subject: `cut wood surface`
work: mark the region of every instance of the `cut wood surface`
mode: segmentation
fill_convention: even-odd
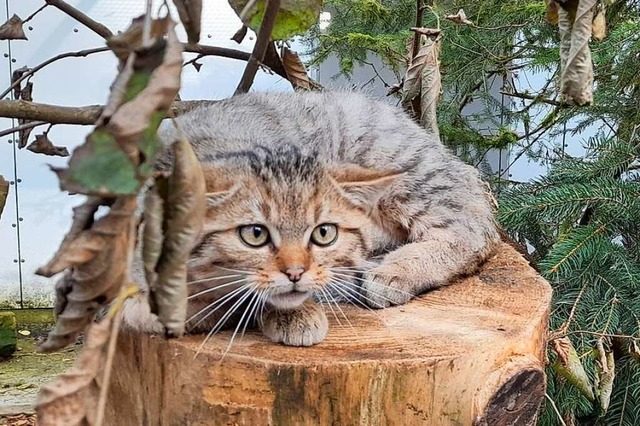
[[[167,341],[161,337],[124,333],[119,340],[106,417],[109,425],[338,425],[533,425],[544,394],[545,379],[543,370],[545,342],[551,294],[550,286],[510,247],[504,244],[477,274],[426,294],[406,305],[372,312],[354,307],[342,307],[353,327],[333,321],[326,341],[309,348],[296,348],[273,344],[255,331],[237,340],[221,362],[221,356],[227,348],[231,333],[224,332],[211,339],[198,356],[193,358],[204,336],[190,336],[180,340]]]

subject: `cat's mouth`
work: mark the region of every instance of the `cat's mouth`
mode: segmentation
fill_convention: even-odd
[[[302,291],[293,289],[293,290],[285,292],[270,295],[268,300],[270,304],[277,308],[282,309],[289,309],[297,307],[301,305],[306,299],[310,297],[312,293],[308,291]]]

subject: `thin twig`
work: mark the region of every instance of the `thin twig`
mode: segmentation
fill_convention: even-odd
[[[545,396],[551,404],[554,411],[557,415],[560,422],[562,426],[567,426],[564,420],[555,403],[552,398],[547,394],[549,393],[545,393]]]
[[[43,68],[61,59],[72,57],[85,57],[92,54],[109,51],[109,47],[101,47],[99,48],[95,48],[63,53],[46,60],[33,68],[29,69],[21,75],[21,77],[17,79],[4,91],[0,94],[0,98],[4,98],[8,94],[23,81],[31,76]]]
[[[94,20],[79,10],[62,0],[45,0],[48,5],[54,6],[97,34],[106,39],[112,37],[113,33],[104,25]]]
[[[32,19],[39,13],[49,5],[47,4],[45,4],[42,6],[22,21],[22,24],[24,24],[31,20]]]
[[[558,101],[553,99],[544,98],[540,96],[531,95],[523,93],[515,92],[500,91],[500,93],[507,96],[519,98],[533,101],[533,103],[543,103],[558,107],[568,107],[569,105],[563,102]]]
[[[0,137],[3,137],[9,135],[13,133],[18,132],[25,130],[31,129],[38,126],[48,124],[50,123],[46,121],[31,121],[26,123],[25,123],[18,126],[0,131]]]
[[[275,22],[276,17],[280,7],[281,0],[268,0],[265,13],[258,33],[255,45],[240,82],[234,94],[235,95],[248,92],[253,82],[260,64],[264,59],[265,54],[271,39],[271,35]]]

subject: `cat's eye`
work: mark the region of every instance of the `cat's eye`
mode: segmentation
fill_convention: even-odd
[[[338,230],[335,224],[321,224],[314,229],[311,235],[311,241],[315,244],[319,246],[327,246],[333,243],[337,238],[338,234]]]
[[[270,239],[269,233],[265,226],[253,224],[251,225],[241,226],[239,229],[239,235],[242,241],[246,244],[252,247],[261,247],[268,243]]]

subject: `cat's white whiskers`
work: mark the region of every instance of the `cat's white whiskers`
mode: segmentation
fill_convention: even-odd
[[[344,281],[343,284],[351,289],[358,294],[363,298],[371,302],[376,305],[380,304],[379,303],[364,295],[361,291],[361,287],[360,287],[352,282],[348,282]],[[370,289],[367,289],[367,292],[384,300],[394,305],[398,303],[380,293]],[[395,288],[388,286],[380,285],[384,287],[388,287],[393,290],[396,290]],[[398,290],[398,292],[402,293],[402,291]],[[379,283],[374,283],[377,284]],[[406,293],[409,294],[411,293]]]
[[[341,295],[347,299],[352,305],[356,306],[356,303],[368,310],[372,312],[374,315],[379,316],[372,308],[368,306],[359,299],[362,295],[346,286],[343,282],[339,281],[332,280],[331,284],[336,291]]]
[[[251,274],[252,272],[252,271],[236,269],[224,267],[217,265],[212,265],[213,267],[221,269],[226,271],[239,273],[244,274]]]
[[[220,361],[222,361],[231,348],[235,338],[242,325],[245,321],[246,316],[246,322],[245,326],[243,330],[243,335],[251,315],[250,313],[253,309],[254,305],[257,305],[257,302],[262,292],[257,292],[253,292],[252,291],[253,295],[249,301],[247,306],[241,316],[241,317],[236,326],[233,333],[228,345],[221,358]],[[248,312],[250,314],[247,316]]]
[[[218,290],[229,286],[241,283],[248,280],[245,276],[244,278],[227,283],[208,288],[203,290],[188,297],[188,300],[198,297],[204,294]]]
[[[381,287],[385,287],[397,292],[400,293],[408,295],[412,298],[415,296],[414,294],[397,288],[380,283],[355,276],[350,276],[346,274],[334,273],[334,275],[339,276],[342,278],[346,278],[355,279],[359,281],[377,286]]]
[[[349,326],[349,327],[353,329],[353,326],[349,319],[344,312],[340,305],[336,300],[328,289],[320,289],[332,300],[329,300],[329,305],[331,308],[331,303],[333,303],[342,316]],[[336,316],[336,319],[341,326],[342,326],[338,318],[334,312],[334,316]]]
[[[240,339],[242,340],[245,334],[248,325],[252,318],[252,316],[254,320],[255,318],[254,312],[256,315],[258,312],[259,307],[264,299],[265,299],[267,290],[258,290],[257,292],[258,296],[255,304],[248,316],[244,326],[241,333]]]
[[[252,284],[251,283],[247,283],[222,297],[214,301],[205,307],[189,318],[186,322],[190,322],[208,309],[215,308],[209,312],[195,324],[191,327],[194,328],[196,327],[212,314],[238,294],[248,290]]]
[[[256,285],[252,284],[249,288],[247,292],[241,296],[239,300],[234,303],[231,307],[217,322],[208,333],[203,341],[197,350],[193,358],[197,357],[197,356],[211,336],[221,329],[230,317],[244,302],[250,296],[256,294],[251,290],[255,289]]]
[[[193,281],[190,281],[185,284],[189,285],[196,284],[205,282],[214,281],[230,278],[235,278],[243,276],[243,274],[232,274],[234,275],[217,276],[213,276],[208,278],[204,278]]]
[[[332,313],[335,319],[342,328],[343,326],[334,309],[328,296],[323,288],[320,288],[320,292],[325,303],[321,303],[321,306],[328,305],[328,306]]]

